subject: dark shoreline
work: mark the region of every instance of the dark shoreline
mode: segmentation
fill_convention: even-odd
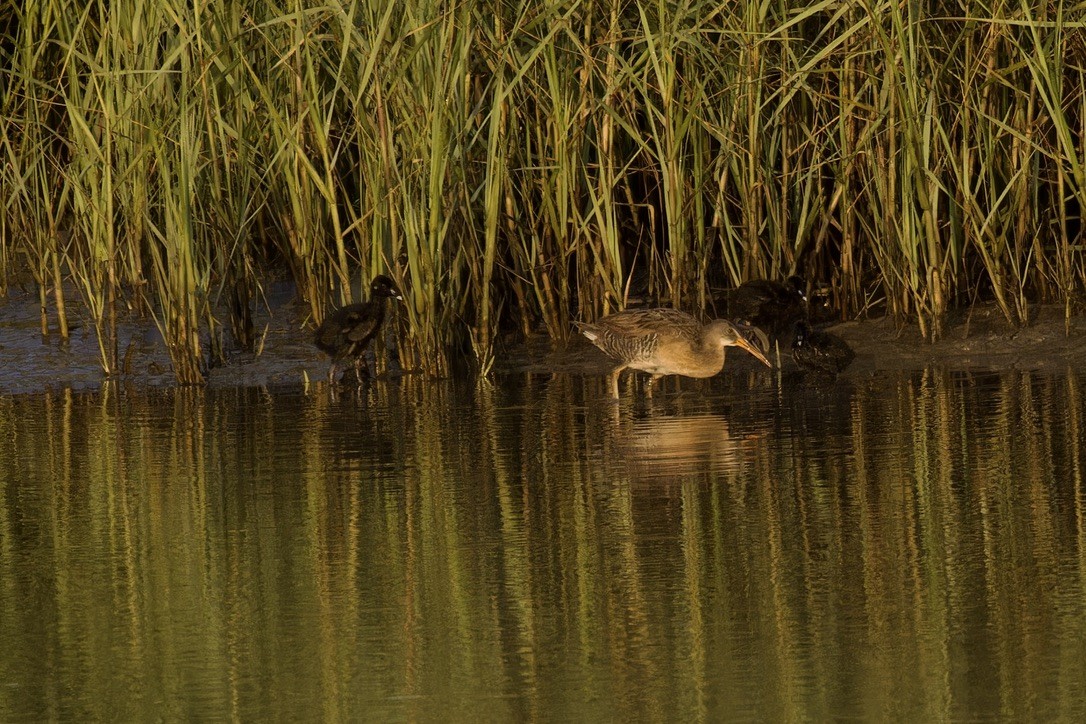
[[[852,345],[857,357],[842,377],[861,377],[883,370],[918,370],[933,366],[949,369],[1033,369],[1053,372],[1086,367],[1086,315],[1074,315],[1066,326],[1063,305],[1036,305],[1031,308],[1031,323],[1019,329],[1009,325],[994,305],[986,304],[948,314],[943,338],[933,343],[923,340],[915,323],[900,325],[890,318],[850,321],[826,327]],[[58,388],[98,389],[105,381],[98,362],[97,340],[89,320],[76,321],[69,345],[63,346],[55,335],[43,341],[39,332],[37,293],[12,289],[0,305],[0,394],[22,394]],[[284,290],[271,300],[275,313],[259,310],[254,319],[258,332],[267,331],[261,356],[236,352],[227,364],[209,370],[208,387],[296,386],[323,381],[329,361],[311,344],[312,331],[294,297]],[[574,336],[564,349],[543,335],[523,340],[502,339],[496,348],[495,374],[540,373],[603,374],[610,362],[585,340]],[[120,382],[134,386],[167,387],[176,384],[164,345],[151,318],[125,318],[119,330],[121,358],[129,358],[129,374],[117,377]],[[730,353],[724,370],[758,368],[757,363],[738,352]]]

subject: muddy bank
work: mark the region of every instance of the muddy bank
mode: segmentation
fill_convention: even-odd
[[[943,338],[933,344],[922,339],[915,324],[899,325],[889,318],[846,322],[828,327],[855,348],[856,358],[845,377],[867,376],[881,370],[907,370],[935,366],[952,369],[1031,369],[1057,371],[1086,366],[1086,316],[1078,315],[1065,324],[1063,306],[1034,306],[1030,324],[1020,329],[1009,325],[994,306],[982,305],[948,314]],[[0,393],[27,393],[52,388],[95,389],[103,384],[97,341],[90,319],[77,316],[81,311],[76,304],[70,344],[63,345],[56,334],[41,338],[37,293],[14,286],[0,303]],[[265,336],[261,354],[228,351],[228,363],[209,370],[208,386],[300,386],[309,381],[324,381],[328,361],[311,344],[312,331],[303,306],[297,303],[289,284],[270,285],[268,291],[270,310],[258,309],[254,317],[256,329]],[[582,338],[574,337],[566,348],[554,346],[545,336],[526,340],[506,340],[497,347],[497,373],[552,372],[595,374],[606,370],[610,361]],[[151,319],[133,316],[124,318],[119,331],[119,355],[127,361],[127,373],[118,377],[120,383],[138,386],[169,386],[175,383],[161,335]],[[759,363],[739,352],[731,352],[727,365],[734,368],[757,367]]]
[[[1031,321],[1026,327],[1016,328],[1008,323],[994,305],[978,305],[972,309],[956,311],[947,316],[944,337],[935,343],[924,341],[916,324],[899,325],[889,318],[853,321],[830,325],[824,328],[846,340],[856,352],[855,360],[843,376],[862,376],[885,370],[908,370],[936,366],[951,369],[1013,369],[1066,370],[1068,366],[1086,368],[1086,316],[1076,315],[1066,324],[1063,306],[1037,306],[1031,309]],[[583,339],[572,339],[567,349],[554,349],[546,338],[529,341],[524,350],[509,348],[510,356],[496,367],[512,371],[563,371],[571,373],[595,372],[607,367],[608,359]],[[731,351],[725,367],[758,367],[758,363],[742,352]],[[785,354],[784,369],[795,366]]]
[[[6,298],[0,299],[0,392],[9,393],[35,392],[51,388],[96,389],[106,381],[101,369],[97,337],[92,320],[80,304],[75,294],[69,295],[70,341],[64,345],[56,331],[55,315],[50,308],[51,334],[44,339],[40,332],[40,314],[37,291],[27,287],[12,286]],[[265,289],[271,312],[263,308],[254,309],[253,322],[258,335],[264,334],[262,353],[258,355],[231,348],[230,334],[226,333],[227,363],[208,370],[208,384],[214,386],[304,385],[307,374],[310,380],[324,380],[328,367],[320,352],[312,346],[312,328],[307,323],[306,309],[295,300],[292,284],[272,282]],[[176,382],[162,337],[152,318],[133,314],[123,314],[118,324],[118,352],[124,372],[116,377],[117,383],[138,386],[173,386]]]

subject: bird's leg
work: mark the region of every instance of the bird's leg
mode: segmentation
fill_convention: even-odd
[[[360,386],[363,382],[361,372],[361,368],[364,361],[364,356],[360,356],[356,357],[354,366],[356,379]]]
[[[335,382],[335,375],[337,363],[333,361],[330,366],[328,374],[328,382],[330,386],[334,386]]]
[[[619,392],[618,387],[619,377],[621,373],[627,366],[623,364],[613,369],[609,376],[611,391],[611,395],[613,399],[618,400],[619,398]]]

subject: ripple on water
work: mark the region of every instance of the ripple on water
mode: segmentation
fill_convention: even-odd
[[[664,385],[650,402],[635,387],[615,406],[597,378],[575,375],[511,376],[493,385],[403,378],[330,394],[325,386],[271,388],[60,391],[0,398],[0,637],[0,719],[217,718],[228,709],[243,718],[366,718],[371,712],[398,718],[565,719],[727,719],[741,712],[759,720],[818,719],[1079,718],[1086,704],[1082,451],[1086,446],[1081,378],[1014,371],[971,375],[929,370],[813,385],[798,378],[737,374]]]

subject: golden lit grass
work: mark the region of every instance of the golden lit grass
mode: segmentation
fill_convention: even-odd
[[[261,297],[262,272],[276,266],[289,271],[315,322],[360,291],[357,281],[387,270],[407,294],[404,363],[441,373],[452,350],[470,349],[484,371],[492,361],[499,327],[541,328],[557,339],[569,335],[569,321],[620,309],[633,293],[692,310],[708,307],[712,291],[753,277],[798,274],[833,285],[835,310],[848,317],[879,303],[935,338],[948,308],[990,296],[1011,322],[1025,323],[1033,299],[1072,303],[1084,277],[1080,214],[1086,199],[1081,139],[1086,121],[1084,22],[1047,3],[828,3],[780,5],[651,2],[457,3],[360,1],[247,3],[128,0],[118,3],[48,0],[0,13],[0,214],[0,273],[33,275],[44,309],[56,310],[60,335],[68,334],[62,282],[73,280],[98,332],[103,369],[117,371],[116,323],[123,305],[155,315],[181,382],[199,383],[227,328],[251,348],[251,308]]]

